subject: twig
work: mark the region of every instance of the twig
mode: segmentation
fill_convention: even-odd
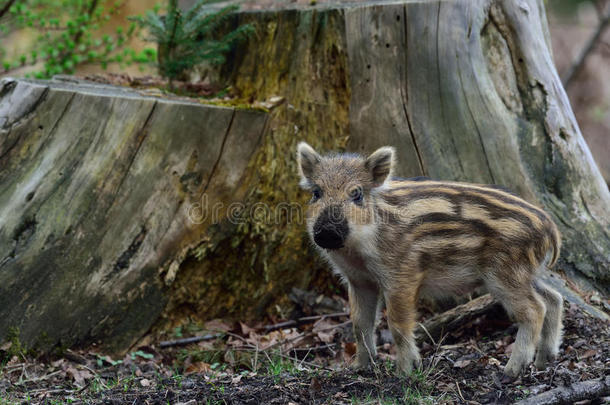
[[[437,344],[435,340],[431,335],[426,327],[422,323],[418,323],[418,324],[424,331],[430,339],[435,347]]]
[[[458,392],[459,395],[462,400],[462,401],[466,402],[462,394],[459,386],[459,382],[457,381],[455,381]]]
[[[333,370],[325,366],[318,365],[314,363],[301,361],[303,360],[300,361],[297,359],[286,355],[281,353],[278,353],[279,356],[284,358],[289,359],[293,361],[298,361],[301,363],[308,365],[308,366],[320,369],[327,371],[333,371]]]
[[[575,383],[569,386],[559,387],[538,395],[533,396],[518,402],[517,405],[544,405],[567,404],[585,400],[600,398],[610,395],[610,376],[606,376],[603,380],[592,380]]]
[[[186,338],[174,340],[166,341],[162,341],[159,345],[160,348],[164,348],[176,346],[182,346],[202,341],[211,340],[222,337],[226,333],[217,333],[215,334],[209,334],[201,336],[197,336]]]
[[[302,317],[295,320],[291,320],[275,324],[267,325],[263,328],[266,333],[269,332],[294,326],[298,326],[305,323],[321,319],[333,318],[345,316],[349,316],[349,312],[340,312],[336,313],[321,315]]]
[[[415,336],[418,341],[422,341],[426,338],[439,338],[444,330],[453,330],[463,325],[467,322],[480,316],[501,305],[488,294],[486,294],[466,303],[458,306],[440,314],[434,316],[419,324],[422,328],[415,331]]]
[[[302,348],[293,348],[288,351],[300,352],[304,351],[311,352],[319,351],[327,349],[331,349],[337,345],[335,344],[324,344],[324,345]]]
[[[62,370],[57,370],[57,371],[50,373],[40,377],[24,380],[16,382],[15,385],[21,385],[32,382],[36,382],[44,380],[49,378],[62,372]]]
[[[574,79],[584,66],[585,61],[594,48],[596,44],[602,36],[610,21],[610,6],[608,10],[601,18],[597,28],[594,34],[587,43],[573,65],[572,65],[564,76],[563,83],[565,88],[567,89]]]

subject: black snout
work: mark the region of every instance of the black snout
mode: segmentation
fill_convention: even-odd
[[[316,221],[313,228],[314,236],[314,242],[319,246],[326,249],[337,249],[342,248],[349,232],[348,224],[340,206],[329,206],[322,212]]]

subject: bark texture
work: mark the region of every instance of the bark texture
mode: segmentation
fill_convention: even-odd
[[[192,220],[190,210],[212,183],[216,186],[208,192],[211,203],[241,196],[240,180],[265,128],[266,114],[256,112],[144,97],[134,92],[106,86],[52,82],[15,81],[8,79],[1,83],[0,101],[0,339],[17,334],[24,344],[45,349],[57,344],[70,345],[100,341],[111,348],[125,349],[152,325],[167,301],[164,291],[173,280],[169,270],[174,259],[197,238],[206,221]],[[226,145],[239,143],[239,148],[229,150]]]

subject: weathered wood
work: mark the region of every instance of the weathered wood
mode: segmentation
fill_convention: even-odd
[[[580,381],[564,387],[559,387],[531,397],[527,398],[516,403],[518,405],[564,405],[576,403],[580,401],[599,399],[610,395],[610,376],[606,376],[605,378],[598,380]]]
[[[0,339],[16,332],[26,346],[47,348],[56,344],[69,345],[100,340],[111,348],[124,349],[149,328],[164,307],[166,301],[163,268],[194,241],[206,224],[191,220],[188,209],[206,192],[212,205],[217,201],[238,201],[240,194],[237,185],[265,128],[266,117],[264,113],[146,97],[132,91],[106,86],[57,82],[13,81],[9,79],[2,82],[0,108]],[[234,152],[227,142],[238,143],[240,149]]]
[[[482,315],[495,309],[500,309],[501,305],[488,294],[479,297],[432,317],[428,319],[415,330],[416,340],[423,341],[429,340],[430,337],[436,341],[445,333],[449,333],[466,323]]]

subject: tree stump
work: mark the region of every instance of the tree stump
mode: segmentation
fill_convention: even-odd
[[[16,334],[26,346],[47,349],[57,344],[68,346],[99,341],[111,349],[124,350],[151,327],[167,301],[165,290],[173,280],[168,270],[190,244],[198,242],[201,229],[211,222],[193,218],[191,210],[205,191],[211,204],[221,201],[238,201],[243,192],[239,184],[266,126],[266,113],[203,105],[195,102],[157,99],[119,88],[81,83],[18,81],[7,79],[1,83],[0,101],[0,340]]]
[[[260,203],[272,208],[284,202],[304,204],[309,198],[296,187],[298,180],[293,156],[297,143],[303,139],[321,151],[342,150],[367,153],[382,145],[394,145],[398,151],[400,174],[405,177],[424,175],[439,179],[501,184],[550,212],[563,233],[562,257],[556,269],[584,289],[596,289],[607,295],[610,290],[610,195],[578,127],[552,60],[543,0],[499,1],[457,1],[395,1],[346,3],[237,13],[228,29],[250,22],[257,30],[248,42],[237,47],[220,68],[201,67],[199,71],[230,85],[244,101],[265,100],[275,96],[285,97],[285,102],[270,112],[269,132],[263,140],[256,161],[256,171],[248,181],[252,193],[245,203],[248,208]],[[201,261],[189,260],[178,272],[176,290],[164,316],[183,308],[185,314],[215,316],[260,314],[265,309],[282,314],[283,297],[293,288],[321,287],[328,281],[328,270],[312,254],[302,222],[283,217],[270,223],[256,218],[245,219],[241,229],[249,232],[210,235],[212,249],[204,250]],[[232,272],[229,280],[224,265],[242,271]],[[230,252],[239,252],[238,259],[232,259]]]

